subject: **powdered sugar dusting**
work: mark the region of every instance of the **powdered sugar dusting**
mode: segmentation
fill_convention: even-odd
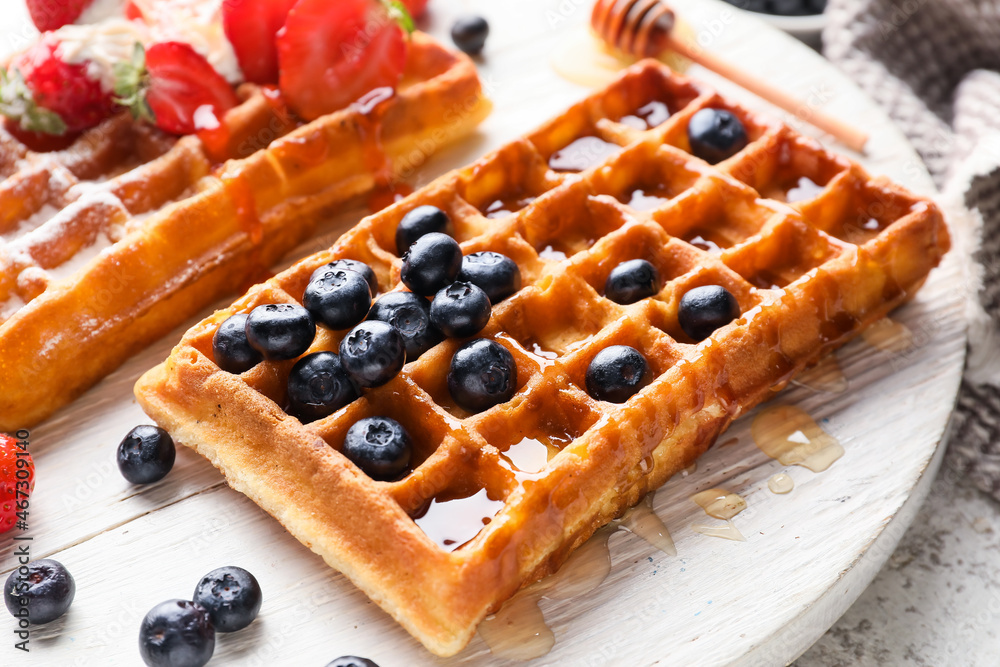
[[[99,232],[91,245],[80,249],[73,257],[59,266],[48,270],[48,274],[53,281],[60,281],[72,276],[85,267],[113,244],[107,233]]]
[[[15,228],[3,234],[0,234],[0,240],[6,243],[10,243],[16,239],[38,228],[52,218],[59,212],[58,208],[50,204],[45,204],[31,216],[23,221]]]
[[[0,323],[1,323],[9,319],[21,309],[26,304],[20,297],[13,293],[6,301],[0,302]]]

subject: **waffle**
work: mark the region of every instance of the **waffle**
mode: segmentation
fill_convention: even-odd
[[[191,329],[164,363],[146,373],[135,388],[146,413],[221,469],[230,483],[279,520],[295,537],[348,577],[433,652],[444,657],[462,650],[481,620],[521,587],[552,572],[585,540],[705,451],[730,422],[787,384],[796,373],[913,295],[949,247],[948,231],[936,206],[824,150],[818,143],[746,110],[649,60],[627,69],[620,79],[528,136],[512,142],[467,168],[446,175],[390,208],[363,220],[330,249],[303,260]],[[515,259],[523,277],[523,289],[495,306],[489,325],[480,335],[504,344],[516,360],[518,384],[514,399],[478,414],[468,414],[451,399],[445,380],[451,357],[462,341],[447,340],[404,367],[398,377],[322,420],[305,425],[283,412],[290,361],[262,364],[238,376],[224,372],[213,363],[212,335],[224,319],[266,303],[298,302],[313,270],[336,258],[360,259],[374,268],[382,291],[401,289],[393,232],[405,212],[424,203],[447,210],[464,253],[492,249]],[[395,482],[374,482],[339,453],[347,429],[360,418],[378,415],[397,419],[415,439],[411,471]],[[597,351],[614,344],[632,345],[646,357],[656,379],[622,405],[599,402],[586,393],[585,370]],[[744,122],[751,142],[741,153],[713,167],[689,154],[686,125],[693,112],[708,106],[731,110]],[[687,289],[720,284],[736,296],[743,316],[696,345],[678,325],[678,302]],[[601,296],[608,273],[619,263],[636,257],[655,264],[665,285],[656,296],[624,307]],[[321,329],[310,351],[336,350],[343,334]]]
[[[77,396],[133,354],[224,294],[238,292],[266,276],[266,269],[313,233],[320,220],[351,198],[394,183],[445,143],[470,131],[490,111],[472,62],[418,33],[413,37],[404,78],[391,100],[373,96],[369,109],[359,104],[304,125],[285,112],[277,92],[248,85],[239,89],[243,102],[225,116],[224,126],[205,141],[195,136],[173,138],[121,114],[82,135],[65,151],[36,154],[0,129],[0,357],[0,431],[29,427]]]

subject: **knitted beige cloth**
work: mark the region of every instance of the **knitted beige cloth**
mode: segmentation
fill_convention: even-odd
[[[949,445],[948,464],[969,475],[976,485],[1000,501],[1000,239],[1000,6],[999,0],[831,0],[827,11],[830,21],[824,33],[825,54],[888,112],[910,139],[946,198],[962,201],[975,212],[981,232],[974,255],[979,264],[971,273],[970,350]]]

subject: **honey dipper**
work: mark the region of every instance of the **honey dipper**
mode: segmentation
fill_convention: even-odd
[[[728,79],[806,122],[830,134],[850,149],[862,153],[868,138],[867,134],[811,106],[777,87],[699,47],[674,37],[675,13],[663,0],[596,0],[591,16],[591,26],[598,36],[612,47],[632,56],[658,58],[668,51],[672,51]]]

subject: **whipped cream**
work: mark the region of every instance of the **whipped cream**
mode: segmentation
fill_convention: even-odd
[[[124,17],[125,8],[129,0],[92,0],[91,4],[85,8],[76,22],[78,24],[91,24],[100,22],[107,19]]]
[[[67,25],[53,32],[59,43],[57,54],[63,61],[72,64],[88,63],[88,76],[101,82],[102,89],[109,92],[114,90],[114,65],[118,62],[128,62],[131,58],[136,42],[148,43],[149,37],[148,31],[141,23],[129,21],[123,18],[113,18],[87,25]]]
[[[146,18],[147,23],[126,20],[124,12],[128,0],[94,0],[75,25],[65,26],[54,32],[61,43],[58,54],[64,61],[75,64],[89,62],[88,74],[101,82],[104,90],[113,90],[113,66],[115,62],[129,60],[137,40],[147,46],[157,42],[175,41],[187,43],[202,56],[233,86],[244,80],[235,52],[224,31],[221,12],[223,0],[175,0],[169,3],[155,2],[148,0],[132,0]]]
[[[150,0],[132,0],[143,13],[150,25],[152,42],[177,41],[187,43],[206,59],[229,83],[234,85],[244,80],[234,49],[225,34],[222,21],[222,0],[174,0],[169,3],[157,3]]]

